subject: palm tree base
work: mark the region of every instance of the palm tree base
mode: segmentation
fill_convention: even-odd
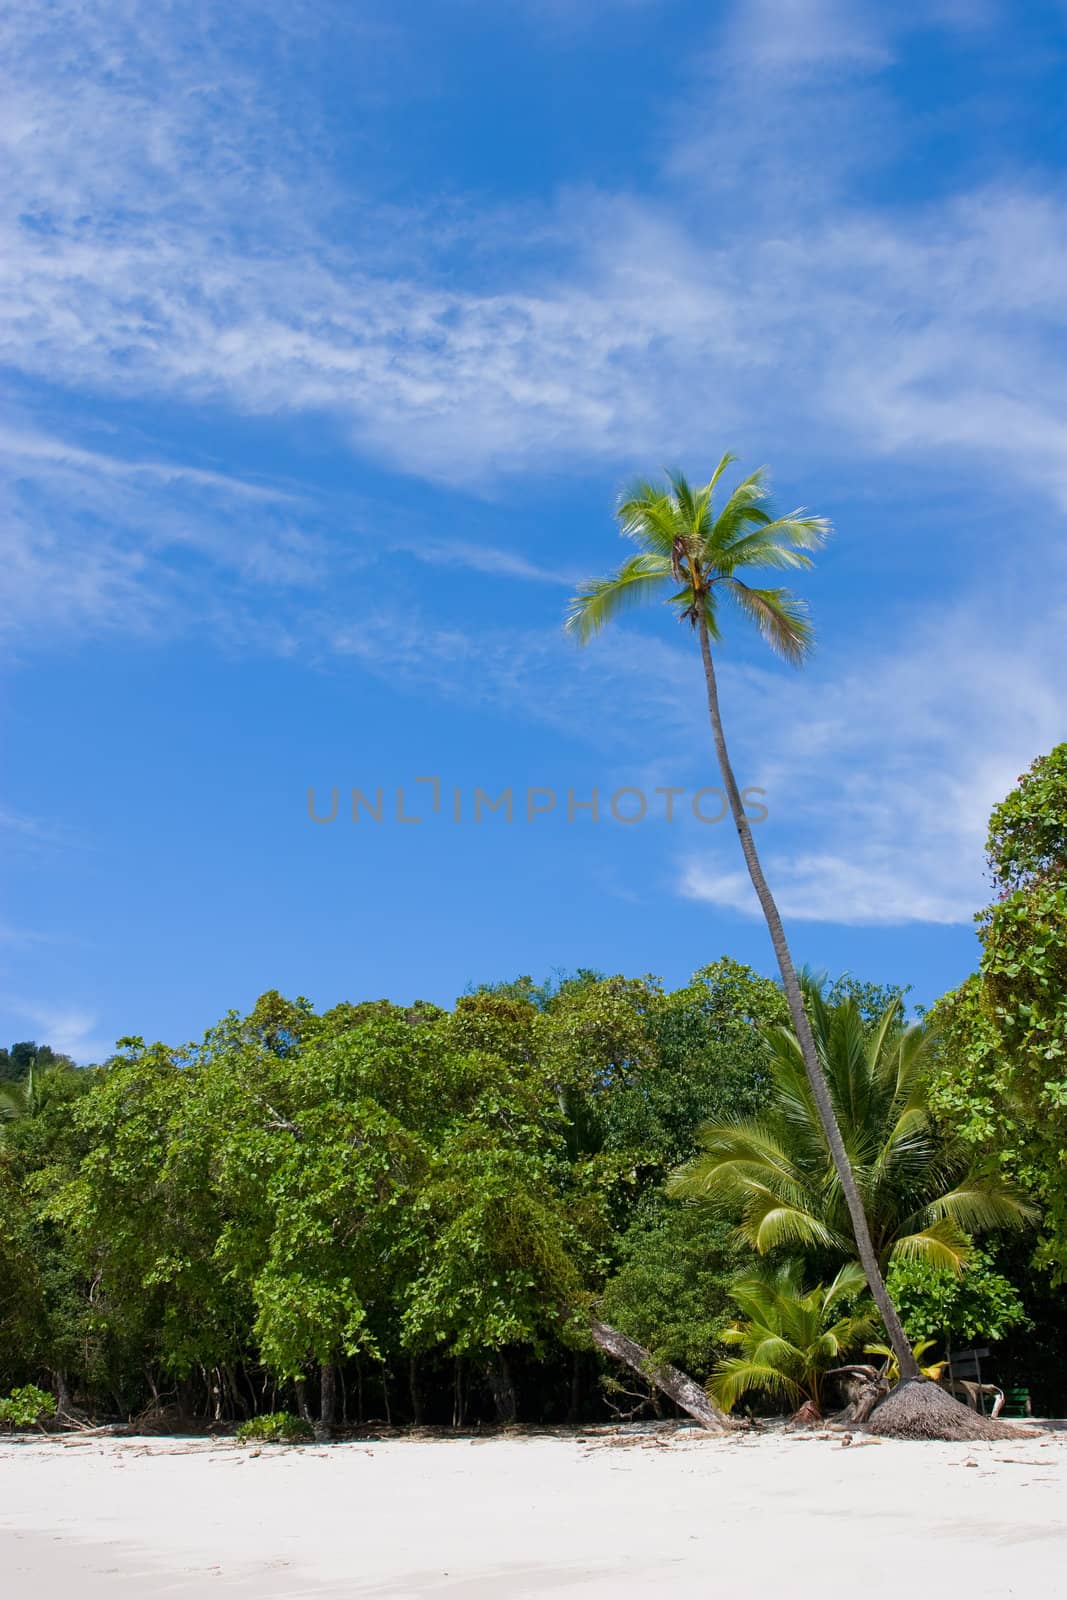
[[[932,1379],[920,1378],[904,1379],[873,1411],[865,1427],[870,1433],[884,1437],[901,1439],[955,1441],[976,1441],[1031,1438],[1034,1432],[981,1414],[958,1401]]]

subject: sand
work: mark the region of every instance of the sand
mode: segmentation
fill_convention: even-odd
[[[167,1439],[0,1439],[0,1593],[8,1600],[181,1600],[187,1596],[328,1597],[496,1597],[745,1596],[896,1597],[1067,1596],[1067,1433],[1006,1444],[936,1444],[776,1435],[719,1439],[683,1431],[666,1434],[395,1440],[289,1449]]]

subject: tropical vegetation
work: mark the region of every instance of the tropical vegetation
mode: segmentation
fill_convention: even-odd
[[[805,997],[821,1065],[882,1269],[910,1260],[957,1274],[973,1253],[973,1235],[990,1230],[1019,1228],[1036,1216],[1034,1205],[1002,1172],[984,1170],[972,1147],[937,1126],[928,1109],[925,1090],[933,1035],[926,1022],[903,1023],[900,1000],[894,999],[867,1025],[851,996],[833,1006],[809,983]],[[740,1215],[739,1233],[758,1252],[800,1248],[833,1258],[853,1256],[855,1249],[838,1174],[834,1168],[795,1034],[781,1025],[766,1032],[769,1091],[765,1106],[754,1116],[732,1115],[698,1129],[699,1153],[669,1180],[670,1194],[703,1201],[721,1213]]]
[[[717,1401],[728,1411],[753,1392],[768,1396],[796,1412],[807,1403],[815,1416],[822,1414],[826,1375],[872,1335],[877,1317],[871,1301],[856,1306],[866,1286],[862,1269],[857,1262],[845,1262],[829,1285],[803,1288],[803,1262],[786,1259],[774,1270],[737,1277],[730,1292],[743,1317],[723,1331],[723,1343],[740,1350],[740,1355],[723,1357],[716,1365],[710,1387]]]
[[[679,988],[586,972],[543,987],[524,979],[477,989],[448,1009],[369,1002],[319,1012],[271,991],[246,1015],[231,1013],[195,1044],[171,1047],[128,1039],[106,1064],[70,1073],[64,1092],[36,1098],[0,1128],[0,1389],[35,1384],[55,1398],[62,1416],[136,1417],[147,1409],[181,1423],[239,1423],[284,1412],[319,1425],[589,1419],[620,1409],[615,1369],[594,1348],[588,1330],[595,1315],[705,1381],[719,1402],[761,1408],[828,1402],[827,1372],[885,1337],[855,1264],[836,1181],[816,1121],[779,986],[724,957]],[[965,1143],[967,1167],[946,1118],[922,1108],[918,1060],[944,1092],[949,1065],[927,1036],[875,987],[845,981],[808,998],[843,1128],[910,1339],[933,1340],[927,1366],[963,1341],[998,1342],[998,1371],[1029,1381],[1048,1410],[1063,1403],[1064,1297],[1033,1257],[1044,1224],[1021,1182]],[[711,1158],[711,1130],[770,1130],[793,1165],[794,1223],[777,1231],[765,1208],[767,1141],[751,1154],[755,1213],[742,1188],[693,1181]],[[863,1037],[849,1055],[870,1119],[846,1117],[840,1060],[827,1041]],[[930,1207],[954,1227],[917,1251],[894,1252],[893,1241],[926,1233]],[[996,1198],[992,1212],[944,1205],[962,1187]],[[641,1379],[625,1374],[626,1407],[643,1404]]]

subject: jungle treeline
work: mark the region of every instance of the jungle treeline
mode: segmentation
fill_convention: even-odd
[[[173,1047],[126,1038],[105,1065],[80,1070],[48,1051],[7,1052],[0,1144],[0,1386],[44,1382],[68,1414],[96,1419],[165,1416],[176,1426],[234,1422],[282,1408],[337,1426],[607,1421],[660,1403],[638,1376],[610,1366],[591,1345],[590,1318],[607,1321],[703,1381],[723,1357],[725,1332],[738,1314],[729,1286],[754,1260],[740,1212],[702,1204],[665,1181],[699,1155],[701,1127],[760,1117],[774,1091],[767,1033],[789,1023],[781,987],[725,957],[681,987],[584,971],[540,986],[525,978],[464,994],[451,1009],[377,1001],[339,1005],[323,1013],[271,990],[245,1015],[230,1013],[197,1044]],[[1045,1412],[1062,1409],[1063,1295],[1040,1256],[1040,1221],[983,1242],[980,1276],[1012,1297],[1013,1315],[973,1313],[969,1331],[995,1339],[999,1380],[1025,1379]],[[953,1062],[936,1052],[930,1126],[949,1143],[969,1108],[953,1091]],[[824,989],[827,1005],[847,1003],[873,1028],[897,992],[846,978]],[[921,1284],[903,1282],[902,1304],[931,1312]]]

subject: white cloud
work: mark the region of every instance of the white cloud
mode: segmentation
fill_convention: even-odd
[[[951,924],[968,921],[974,910],[973,897],[943,895],[899,870],[899,865],[888,861],[879,868],[829,855],[804,855],[793,858],[772,856],[764,865],[783,919],[851,925],[901,925],[914,922]],[[681,896],[749,915],[762,915],[746,871],[717,872],[705,863],[687,864],[679,884]]]
[[[20,949],[31,948],[43,945],[50,945],[62,942],[63,936],[11,925],[6,923],[0,923],[0,944]]]
[[[7,836],[8,848],[38,848],[65,847],[81,842],[75,831],[69,825],[56,823],[46,819],[29,815],[8,807],[0,805],[0,831]]]
[[[759,431],[802,440],[818,429],[827,449],[923,458],[948,449],[961,459],[1011,446],[1010,472],[1067,502],[1058,347],[1067,322],[1067,241],[1059,195],[1002,181],[971,195],[873,216],[831,188],[809,190],[837,160],[864,161],[865,140],[892,145],[872,96],[786,104],[777,125],[774,96],[743,91],[704,133],[695,115],[667,157],[684,168],[681,186],[655,202],[581,192],[522,218],[456,210],[446,248],[479,261],[478,276],[442,262],[427,216],[383,228],[378,200],[359,191],[345,195],[345,229],[337,228],[329,165],[319,163],[313,204],[304,177],[325,136],[318,122],[279,105],[275,35],[287,22],[268,8],[260,76],[207,23],[126,7],[19,8],[8,91],[0,273],[3,357],[26,378],[126,399],[222,404],[246,414],[321,413],[364,451],[431,478],[478,486],[487,474],[708,451],[708,439]],[[738,11],[732,48],[859,62],[883,50],[877,12],[836,0],[795,0]],[[724,206],[681,205],[699,167],[713,187],[743,172],[745,187]],[[555,259],[535,266],[520,244],[540,232],[551,235]],[[786,205],[776,179],[809,188]]]
[[[8,1010],[36,1032],[38,1044],[47,1044],[57,1052],[71,1056],[78,1065],[85,1065],[101,1062],[113,1052],[114,1043],[94,1034],[99,1020],[95,1014],[76,1007],[19,1002],[8,1002]]]
[[[872,8],[854,4],[849,0],[750,0],[736,9],[727,30],[727,51],[737,65],[775,72],[793,72],[839,65],[878,67],[892,59],[886,36],[886,17]]]
[[[223,629],[237,625],[244,601],[234,585],[298,589],[320,584],[326,569],[325,541],[314,525],[314,511],[286,490],[247,482],[215,471],[152,459],[129,460],[23,428],[0,431],[0,535],[8,603],[0,623],[0,633],[23,644],[65,646],[85,633],[119,628],[132,637],[169,635],[191,615],[219,618]],[[206,584],[197,564],[205,564],[212,578]]]
[[[478,294],[361,274],[344,262],[270,262],[215,252],[207,262],[193,239],[184,251],[160,250],[148,237],[118,253],[102,241],[8,236],[3,273],[9,303],[5,357],[26,375],[104,388],[123,398],[149,392],[187,401],[219,398],[245,412],[322,411],[349,428],[363,447],[428,476],[470,484],[488,471],[707,448],[709,436],[750,428],[758,411],[764,428],[830,427],[830,443],[922,458],[947,448],[974,457],[1009,444],[1012,472],[1067,499],[1067,463],[1055,351],[1067,323],[1067,235],[1059,208],[1041,194],[990,191],[896,224],[859,216],[822,226],[803,238],[741,239],[735,247],[707,248],[646,207],[590,200],[569,272],[537,287]]]
[[[183,464],[156,460],[131,460],[78,446],[66,440],[27,430],[22,431],[0,426],[0,459],[6,459],[13,474],[18,475],[32,464],[42,463],[81,469],[101,477],[153,481],[164,487],[176,484],[187,484],[212,490],[240,499],[271,502],[296,500],[295,495],[278,487],[251,483],[227,474],[200,469]]]
[[[795,678],[733,680],[726,693],[724,715],[747,780],[766,788],[770,818],[756,830],[771,884],[786,918],[849,924],[967,923],[990,894],[983,858],[987,815],[1037,753],[1050,748],[1067,729],[1067,604],[1052,605],[1048,617],[1000,634],[995,600],[907,618],[898,644],[867,652],[859,669],[831,659]],[[688,856],[678,869],[677,887],[684,896],[760,915],[745,872],[724,863],[721,845],[714,855]]]
[[[440,542],[424,541],[414,544],[396,546],[426,564],[467,569],[489,575],[560,586],[574,585],[575,575],[540,566],[517,553],[489,545],[449,539]]]
[[[217,640],[289,654],[300,634],[309,639],[319,631],[321,598],[397,552],[425,564],[560,587],[574,577],[539,565],[519,552],[479,540],[452,539],[428,533],[418,517],[344,493],[312,493],[156,458],[131,459],[29,429],[0,428],[0,536],[8,600],[0,631],[19,647],[39,648],[118,628],[131,636],[171,637],[190,624],[210,624]],[[266,615],[268,597],[286,595],[284,628]]]

